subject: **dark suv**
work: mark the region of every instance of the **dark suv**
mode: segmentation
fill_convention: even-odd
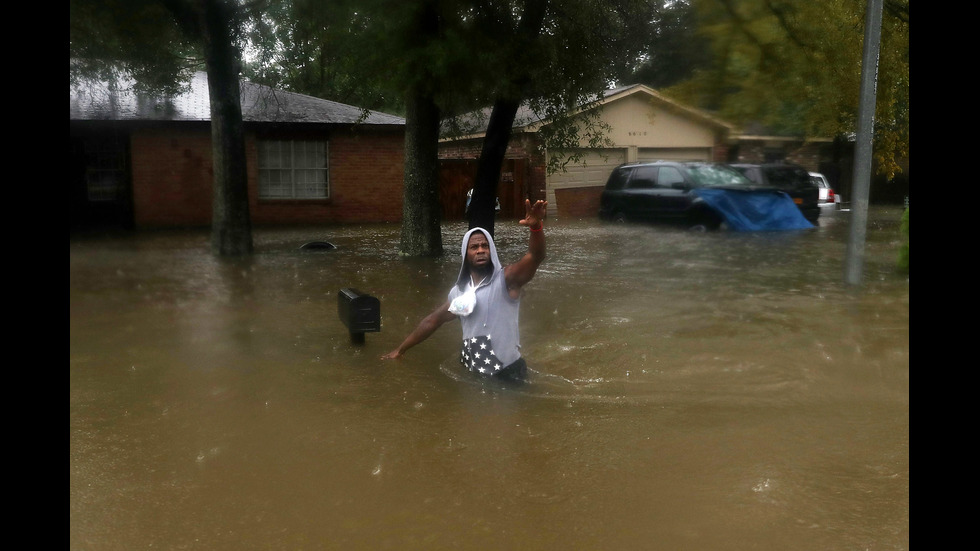
[[[755,189],[759,187],[733,169],[725,165],[702,162],[659,162],[627,163],[614,169],[601,196],[599,214],[601,219],[618,221],[639,220],[676,223],[699,229],[716,229],[722,222],[721,217],[700,198],[690,192],[695,188],[709,187],[725,189]]]
[[[819,191],[812,183],[808,171],[798,165],[778,163],[780,164],[736,164],[730,165],[755,183],[762,186],[779,189],[786,192],[793,200],[807,220],[814,224],[818,221],[820,210],[818,201]]]

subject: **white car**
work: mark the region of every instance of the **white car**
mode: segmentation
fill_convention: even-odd
[[[840,194],[836,194],[823,174],[814,172],[809,173],[812,182],[819,190],[818,204],[822,207],[832,207],[841,202]]]

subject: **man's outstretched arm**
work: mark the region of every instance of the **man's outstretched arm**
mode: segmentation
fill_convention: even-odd
[[[528,227],[530,231],[528,252],[517,262],[505,268],[505,273],[508,289],[515,294],[528,282],[532,279],[537,269],[545,258],[546,250],[543,228],[543,220],[546,213],[547,201],[536,201],[532,207],[530,200],[525,200],[526,216],[518,223]]]
[[[450,305],[448,301],[420,321],[416,328],[408,335],[398,348],[382,356],[383,360],[400,358],[408,349],[420,343],[429,337],[443,324],[455,318],[453,314],[448,311]]]

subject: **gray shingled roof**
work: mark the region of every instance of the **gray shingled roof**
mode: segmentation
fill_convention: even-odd
[[[135,94],[131,83],[119,84],[114,93],[106,83],[87,83],[77,86],[70,86],[70,120],[127,120],[180,121],[210,121],[207,75],[203,72],[196,72],[192,79],[188,90],[174,97],[151,97]],[[375,111],[367,111],[357,107],[304,95],[274,89],[263,85],[242,81],[241,88],[243,119],[247,122],[290,122],[380,125],[405,125],[404,118]]]

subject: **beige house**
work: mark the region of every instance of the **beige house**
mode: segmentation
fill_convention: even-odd
[[[727,139],[733,131],[731,126],[701,111],[684,106],[661,95],[650,88],[641,84],[605,91],[603,98],[587,107],[607,130],[605,147],[596,148],[582,142],[579,161],[567,164],[564,171],[547,174],[545,168],[552,157],[559,155],[567,158],[568,150],[548,150],[536,134],[551,121],[537,116],[527,108],[519,111],[506,157],[510,159],[526,159],[521,165],[526,170],[524,196],[549,200],[549,214],[560,216],[593,216],[597,212],[599,196],[612,169],[625,162],[656,160],[688,160],[725,161],[727,156]],[[443,141],[439,156],[445,160],[478,159],[483,134],[481,130],[463,137]],[[515,181],[514,175],[504,172],[501,183]]]

